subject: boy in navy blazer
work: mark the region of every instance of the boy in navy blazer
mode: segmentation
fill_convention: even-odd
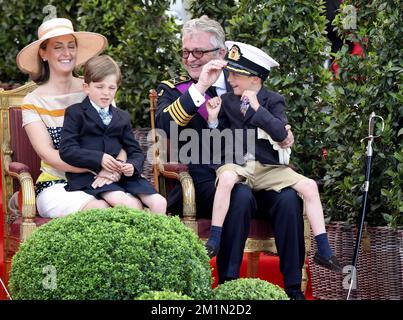
[[[285,100],[280,94],[269,91],[263,86],[263,81],[267,79],[271,67],[278,67],[278,63],[263,51],[253,46],[238,42],[227,41],[226,44],[230,49],[225,58],[227,62],[226,68],[229,72],[228,80],[234,91],[211,99],[207,103],[208,118],[209,128],[215,128],[237,130],[242,130],[243,134],[242,145],[234,150],[240,150],[241,154],[236,154],[234,159],[224,159],[224,164],[217,169],[217,189],[214,200],[211,234],[206,246],[210,256],[215,256],[219,249],[221,229],[229,206],[231,190],[236,183],[245,183],[254,190],[273,190],[279,192],[284,188],[291,187],[303,196],[306,212],[316,240],[318,251],[313,258],[315,262],[334,271],[341,272],[342,268],[329,245],[318,188],[315,181],[307,178],[287,166],[291,150],[281,149],[278,144],[287,136],[286,126],[288,122],[285,113]],[[246,137],[254,136],[253,143]],[[224,155],[235,153],[231,149]]]
[[[154,213],[166,213],[166,199],[158,194],[150,183],[140,175],[143,169],[144,155],[138,143],[134,138],[130,117],[128,113],[112,105],[116,92],[121,81],[121,73],[119,67],[111,57],[104,55],[92,58],[86,63],[84,71],[84,91],[88,95],[82,102],[71,106],[66,109],[64,120],[62,137],[59,151],[62,160],[71,165],[88,169],[88,173],[66,173],[68,182],[65,188],[69,191],[81,190],[107,201],[111,206],[122,205],[135,208],[142,208],[144,203]],[[100,185],[94,184],[94,174],[98,174],[102,168],[112,173],[110,179],[116,171],[121,178],[116,182],[107,179]],[[127,161],[117,160],[116,158],[122,148],[127,153]]]

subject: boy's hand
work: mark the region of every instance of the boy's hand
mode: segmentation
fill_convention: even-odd
[[[250,105],[256,112],[260,105],[257,98],[257,92],[250,90],[245,90],[242,95],[241,100],[245,98],[246,97],[248,98]]]
[[[121,168],[121,172],[126,176],[133,176],[134,172],[134,166],[132,164],[128,163],[123,163]]]
[[[206,103],[206,107],[208,114],[208,122],[211,123],[215,122],[218,118],[218,114],[220,110],[222,101],[220,97],[216,97],[209,99]]]
[[[121,171],[121,163],[115,159],[115,158],[110,155],[106,153],[104,153],[101,164],[102,168],[108,171],[114,172],[117,171]]]
[[[287,147],[292,147],[292,146],[294,143],[294,138],[293,134],[291,130],[291,126],[287,124],[285,127],[285,128],[287,131],[287,137],[283,141],[279,143],[279,146],[284,149],[289,148]]]

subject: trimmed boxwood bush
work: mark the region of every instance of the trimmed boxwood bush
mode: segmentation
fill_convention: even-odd
[[[181,293],[166,291],[152,291],[145,293],[136,298],[135,300],[193,300],[192,298],[186,295],[181,294]]]
[[[217,286],[217,288],[213,290],[213,299],[218,300],[289,300],[288,296],[283,289],[278,286],[263,280],[255,278],[243,278],[239,279],[226,282]]]
[[[179,292],[197,299],[209,299],[211,292],[212,279],[208,256],[202,243],[191,230],[182,224],[178,218],[154,215],[137,210],[120,207],[105,209],[95,209],[77,213],[63,218],[55,219],[39,228],[28,240],[23,243],[13,259],[9,285],[13,299],[131,299],[150,291],[170,291]]]

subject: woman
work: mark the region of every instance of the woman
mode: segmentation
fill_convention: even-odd
[[[66,183],[65,172],[84,172],[89,170],[71,166],[61,160],[58,151],[63,123],[64,111],[68,106],[82,101],[85,96],[83,89],[83,80],[74,76],[74,69],[84,63],[90,58],[102,52],[107,44],[106,38],[99,34],[88,32],[75,32],[70,20],[62,18],[56,18],[44,22],[38,29],[38,40],[23,48],[17,56],[17,64],[21,71],[29,74],[31,78],[39,86],[34,91],[26,96],[22,107],[23,126],[34,149],[41,159],[41,173],[36,183],[37,207],[38,213],[43,217],[58,217],[67,215],[83,209],[109,207],[105,200],[98,200],[94,197],[82,191],[67,192],[64,188]],[[120,179],[120,174],[116,172],[101,171],[95,179],[99,186]],[[111,166],[119,169],[119,163],[115,159]],[[125,160],[125,154],[123,150],[119,155]]]

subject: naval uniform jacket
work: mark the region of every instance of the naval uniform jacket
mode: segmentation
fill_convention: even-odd
[[[241,165],[244,164],[243,156],[248,152],[252,154],[256,160],[264,164],[268,164],[279,165],[278,151],[274,150],[269,140],[260,138],[262,130],[271,136],[274,141],[279,142],[283,141],[287,136],[287,132],[285,126],[288,122],[285,112],[285,100],[280,94],[267,90],[263,85],[257,95],[260,106],[256,112],[250,105],[244,116],[240,110],[241,103],[240,98],[232,93],[227,93],[222,95],[222,104],[219,116],[219,129],[224,129],[229,128],[233,131],[236,129],[243,129],[243,140],[234,140],[234,156],[232,160],[226,162],[233,162]],[[246,131],[250,130],[251,135],[254,140],[255,146],[254,152],[247,140]],[[235,147],[236,142],[243,145],[243,148]],[[235,138],[238,135],[232,134]]]
[[[212,144],[208,145],[211,158],[209,160],[202,156],[208,154],[206,148],[208,144],[204,143],[201,138],[203,129],[208,130],[208,125],[206,120],[198,113],[198,109],[188,91],[181,93],[177,87],[182,84],[186,83],[191,84],[196,82],[189,77],[181,76],[167,81],[163,81],[157,88],[157,92],[158,96],[157,101],[156,124],[157,128],[163,129],[170,140],[171,147],[176,154],[176,158],[170,157],[169,161],[173,161],[180,162],[177,156],[179,151],[184,146],[197,146],[197,148],[192,150],[198,153],[192,155],[188,153],[190,159],[194,159],[198,161],[189,161],[189,171],[195,183],[201,182],[211,179],[204,174],[202,167],[207,170],[210,166],[213,157]],[[191,129],[198,133],[191,136],[185,137],[180,136],[184,129]],[[206,92],[211,98],[218,95],[212,87]],[[233,91],[227,81],[227,73],[224,71],[227,92]],[[171,136],[171,127],[176,130],[181,139],[176,136]],[[183,139],[185,141],[177,141]]]
[[[59,152],[62,160],[71,165],[76,167],[87,168],[97,173],[102,169],[101,165],[103,154],[106,153],[116,158],[123,148],[127,154],[127,163],[131,163],[134,167],[134,173],[131,179],[137,179],[140,175],[143,169],[144,155],[138,143],[134,138],[130,117],[128,113],[111,105],[109,109],[112,114],[112,119],[109,125],[104,125],[97,111],[92,105],[87,96],[82,103],[75,104],[67,108],[65,114],[63,127],[61,144]],[[70,191],[83,190],[90,187],[94,180],[94,175],[91,173],[74,173],[66,172],[68,183],[65,190]],[[122,179],[127,178],[122,175]]]

